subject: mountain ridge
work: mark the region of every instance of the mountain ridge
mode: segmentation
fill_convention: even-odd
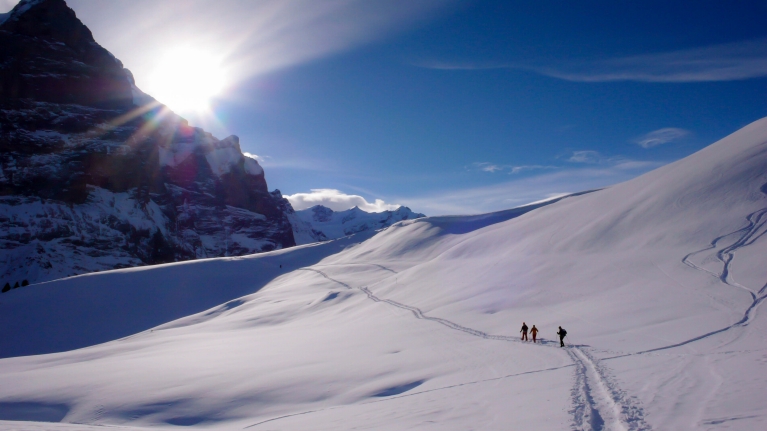
[[[305,244],[339,238],[361,232],[386,228],[399,221],[425,217],[424,214],[414,212],[407,207],[401,206],[395,210],[387,210],[372,213],[364,211],[357,206],[343,211],[335,211],[322,205],[316,205],[311,207],[288,214],[297,244]]]
[[[295,242],[287,216],[290,206],[277,190],[269,193],[263,170],[256,160],[243,155],[236,135],[219,140],[203,129],[189,126],[186,121],[137,88],[131,74],[119,60],[93,40],[92,34],[63,0],[21,0],[0,26],[0,134],[0,282],[27,279],[33,283],[92,271],[209,257],[239,255],[294,246]]]

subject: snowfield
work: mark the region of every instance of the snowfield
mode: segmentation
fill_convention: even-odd
[[[380,232],[252,256],[214,259],[91,274],[25,287],[0,295],[0,424],[0,430],[72,430],[170,428],[274,430],[407,429],[462,430],[767,430],[767,317],[762,303],[767,293],[767,119],[762,119],[689,157],[608,189],[482,216],[431,217],[400,222]],[[518,330],[523,321],[541,329],[542,343],[520,342]],[[555,333],[559,324],[568,330],[567,348],[560,348]]]

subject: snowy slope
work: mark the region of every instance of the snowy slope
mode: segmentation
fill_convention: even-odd
[[[102,273],[25,288],[47,288],[45,297],[56,297],[63,317],[126,294],[119,288],[95,296],[89,306],[67,304],[64,292],[79,289],[95,293],[117,282],[138,287],[154,274],[156,295],[164,297],[162,304],[184,303],[184,292],[200,293],[211,284],[203,265],[226,265],[219,305],[120,340],[68,352],[42,330],[58,323],[52,318],[36,329],[17,323],[24,315],[45,320],[45,304],[22,288],[0,296],[0,326],[38,349],[60,353],[0,359],[0,419],[63,421],[71,425],[0,421],[2,429],[94,429],[96,425],[238,429],[408,429],[663,430],[722,429],[751,430],[767,428],[767,343],[767,319],[761,304],[767,293],[767,238],[767,119],[763,119],[687,158],[620,185],[536,207],[473,217],[433,217],[401,222],[337,254],[320,254],[321,246],[296,249],[319,254],[312,260],[291,250],[275,252],[294,271],[237,285],[262,270],[269,256],[185,263],[184,273],[194,274],[181,283],[187,290],[164,292],[164,286],[173,282],[173,266]],[[520,343],[517,332],[522,320],[541,329],[543,344]],[[112,326],[120,318],[116,316],[67,319],[70,331],[84,330],[102,320]],[[559,324],[569,331],[564,350],[552,339]],[[163,306],[154,307],[145,302],[130,313],[140,317],[142,306],[162,315]],[[90,297],[78,292],[78,303]]]
[[[367,239],[375,233],[371,232],[333,241],[277,251],[234,258],[205,259],[195,265],[185,262],[149,267],[126,268],[97,274],[92,273],[16,289],[0,297],[0,306],[5,311],[0,321],[10,326],[24,327],[24,331],[11,331],[0,338],[0,357],[39,354],[79,348],[120,338],[223,304],[223,310],[232,305],[229,301],[257,291],[271,281],[297,268],[315,264],[326,257]],[[98,322],[95,326],[84,322]]]
[[[376,213],[369,213],[356,207],[343,211],[335,211],[321,205],[317,205],[306,209],[287,214],[293,228],[293,234],[297,244],[305,244],[339,238],[360,232],[382,229],[402,220],[409,220],[424,217],[424,214],[415,213],[406,207],[402,206],[393,211],[384,211]]]

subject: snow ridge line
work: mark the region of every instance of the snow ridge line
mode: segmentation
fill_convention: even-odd
[[[575,386],[571,392],[574,407],[571,411],[576,429],[586,431],[648,431],[652,428],[645,422],[643,410],[635,405],[616,384],[606,377],[606,371],[598,361],[577,346],[567,350],[576,367],[576,377]],[[486,339],[519,342],[518,336],[493,335],[457,324],[449,320],[425,315],[421,309],[391,300],[378,297],[367,287],[357,287],[375,302],[382,302],[412,312],[417,319],[430,320],[456,330]],[[301,270],[312,271],[351,290],[351,286],[329,276],[322,271],[311,268],[301,268]],[[557,343],[541,339],[541,345],[551,347]],[[611,420],[610,427],[605,429],[604,416]],[[593,388],[598,388],[597,397],[601,402],[595,402]]]

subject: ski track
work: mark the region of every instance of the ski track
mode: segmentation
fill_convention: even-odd
[[[724,284],[744,290],[751,296],[752,302],[744,312],[740,320],[730,325],[692,338],[681,342],[638,352],[622,354],[602,359],[607,360],[661,351],[683,346],[712,336],[729,330],[736,327],[743,327],[748,326],[756,309],[767,297],[767,283],[756,292],[735,282],[731,277],[730,267],[736,251],[753,243],[767,233],[767,217],[767,207],[751,213],[746,217],[747,225],[733,232],[717,237],[710,242],[709,246],[703,249],[689,253],[681,260],[684,264],[692,268],[706,273],[716,278]],[[700,266],[689,260],[693,256],[717,248],[720,241],[737,234],[741,234],[739,238],[732,244],[723,248],[716,253],[717,260],[723,264],[722,273],[716,273]]]
[[[585,351],[583,346],[575,345],[566,350],[575,365],[575,383],[570,395],[574,408],[570,410],[574,430],[583,431],[631,431],[652,430],[644,419],[644,411],[639,407],[637,398],[629,398],[608,375],[605,367],[596,359]],[[366,286],[355,288],[361,291],[372,301],[384,303],[411,312],[415,318],[435,322],[454,330],[485,339],[512,342],[521,342],[517,336],[495,335],[460,325],[447,319],[428,316],[419,308],[388,299],[379,298]],[[378,402],[471,384],[494,380],[525,374],[544,372],[564,368],[557,367],[456,385],[408,394],[377,401]],[[352,286],[329,276],[323,271],[312,268],[300,268],[300,270],[315,272],[325,278],[350,290],[356,290]],[[541,339],[541,346],[555,347],[557,342]],[[369,264],[391,272],[395,272],[378,264]],[[267,421],[248,426],[251,427]],[[268,421],[279,419],[273,418]],[[309,412],[298,413],[305,414]]]
[[[572,409],[568,412],[572,415],[573,431],[639,431],[652,429],[644,419],[644,413],[636,397],[628,397],[609,375],[608,369],[581,346],[575,345],[566,350],[572,361],[575,368],[574,386],[571,390]],[[752,302],[739,321],[728,326],[678,343],[642,351],[603,358],[603,361],[665,350],[683,346],[729,330],[737,326],[748,326],[755,310],[767,297],[767,283],[756,292],[734,281],[731,276],[731,266],[736,251],[753,243],[767,233],[767,207],[746,216],[747,226],[713,239],[706,248],[689,253],[681,259],[685,265],[713,276],[724,284],[746,291],[751,296]],[[369,299],[409,311],[418,319],[432,321],[452,329],[485,339],[515,342],[519,342],[516,336],[494,335],[460,325],[449,320],[426,315],[419,308],[391,300],[378,297],[367,287],[358,287]],[[690,261],[693,256],[711,250],[716,250],[723,239],[740,234],[733,244],[716,251],[716,258],[722,265],[722,271],[717,274]],[[415,395],[522,375],[556,370],[566,367],[555,367],[465,383],[400,395],[366,403],[384,402]],[[285,418],[345,407],[336,406],[323,409],[306,411],[273,418],[247,426],[248,428]],[[329,276],[321,270],[310,268],[302,268],[298,270],[311,271],[350,290],[356,290],[352,286]],[[397,275],[394,270],[378,264],[359,264],[374,266]],[[541,346],[554,347],[555,342],[541,339]]]
[[[763,208],[750,214],[746,218],[747,222],[746,226],[733,232],[718,237],[711,241],[708,247],[688,254],[681,260],[684,264],[697,270],[702,271],[718,279],[723,283],[730,286],[742,289],[749,293],[754,301],[757,299],[753,291],[731,279],[731,275],[730,268],[735,252],[739,249],[752,244],[761,237],[767,233],[767,229],[763,230],[767,223],[767,208]],[[717,249],[719,242],[728,237],[739,234],[743,234],[732,244],[716,252],[716,258],[723,265],[721,273],[717,273],[704,268],[696,264],[689,259],[693,256],[711,250]]]

